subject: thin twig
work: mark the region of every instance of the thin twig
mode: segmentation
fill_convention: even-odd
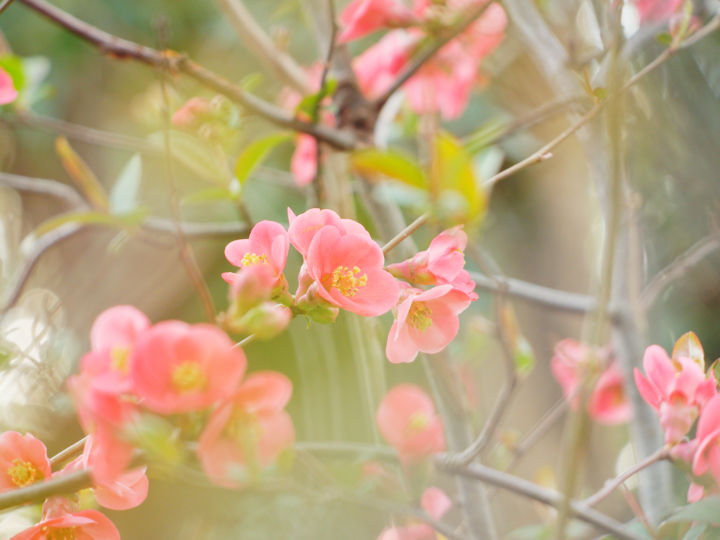
[[[491,468],[477,464],[473,464],[466,466],[460,466],[448,463],[441,456],[436,462],[436,466],[444,472],[473,479],[505,489],[555,508],[560,508],[564,499],[564,495],[556,491],[547,489],[518,477],[501,472]],[[629,540],[639,540],[643,538],[629,531],[625,530],[623,524],[608,516],[597,511],[578,501],[571,501],[569,505],[570,514],[578,519],[590,524],[605,532],[613,534],[622,539]]]
[[[641,305],[644,310],[650,309],[662,291],[666,290],[671,283],[685,275],[687,271],[699,263],[720,247],[720,234],[714,233],[700,240],[694,244],[667,266],[663,269],[650,281],[641,294],[640,299]]]
[[[398,245],[412,234],[424,224],[426,223],[429,218],[429,214],[425,213],[420,216],[401,231],[383,246],[382,251],[385,256]]]
[[[120,59],[133,59],[153,67],[187,75],[209,88],[227,97],[252,112],[281,127],[309,134],[335,147],[342,149],[352,149],[355,145],[355,137],[350,133],[321,124],[317,125],[299,120],[287,112],[257,97],[181,54],[171,51],[162,52],[115,36],[93,26],[42,0],[18,0],[30,8],[79,37],[94,45],[107,54]]]
[[[66,494],[73,493],[92,486],[90,471],[86,469],[72,472],[58,476],[43,482],[36,483],[26,487],[0,493],[0,511],[28,503],[37,502],[41,502],[54,495]]]
[[[653,454],[649,456],[641,462],[635,465],[615,478],[607,481],[603,487],[594,494],[581,501],[588,506],[594,506],[604,499],[631,477],[638,473],[642,470],[660,461],[670,458],[669,448],[663,447]]]
[[[88,439],[87,435],[81,439],[75,442],[50,458],[50,464],[54,467],[62,463],[70,458],[73,458],[82,452]]]
[[[14,0],[5,0],[1,3],[0,4],[0,14],[5,11],[13,1]]]

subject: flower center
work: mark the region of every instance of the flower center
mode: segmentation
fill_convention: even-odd
[[[42,475],[38,469],[30,462],[17,458],[12,461],[12,466],[8,469],[8,473],[13,483],[19,487],[25,487],[42,478]]]
[[[128,374],[128,360],[130,352],[128,348],[124,347],[115,347],[110,350],[111,362],[111,368],[123,374]]]
[[[260,426],[254,415],[242,409],[236,407],[224,429],[224,434],[231,439],[246,449],[255,447],[261,436]]]
[[[264,253],[259,255],[255,253],[248,252],[242,257],[241,262],[242,266],[246,267],[257,264],[267,264],[268,262],[267,257]]]
[[[432,316],[432,311],[424,302],[414,302],[409,311],[407,318],[408,323],[414,328],[424,333],[433,323],[431,316]]]
[[[175,367],[172,373],[172,385],[174,389],[180,393],[186,393],[203,390],[207,387],[207,378],[205,373],[201,366],[196,362],[183,362]]]
[[[411,415],[409,421],[409,429],[412,431],[421,431],[425,429],[429,424],[429,419],[425,414],[420,412],[416,412]]]
[[[324,285],[336,288],[341,294],[347,297],[351,297],[355,296],[360,288],[367,285],[367,275],[361,271],[359,267],[355,266],[351,269],[344,266],[339,266],[326,278]]]
[[[50,530],[47,526],[43,526],[42,531],[48,540],[76,540],[77,536],[75,531],[77,527],[65,528],[58,528]]]

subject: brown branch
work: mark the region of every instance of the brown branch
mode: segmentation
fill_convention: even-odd
[[[385,256],[398,245],[424,224],[426,223],[429,218],[429,214],[425,213],[420,216],[401,231],[383,246],[382,251]]]
[[[173,51],[161,51],[120,38],[95,27],[42,0],[17,0],[30,8],[84,40],[94,45],[106,54],[119,59],[131,59],[174,73],[181,73],[186,75],[278,126],[312,135],[334,147],[342,149],[352,149],[355,145],[355,138],[351,133],[335,129],[321,124],[317,125],[299,120],[287,112],[247,92],[243,89],[193,61],[187,57]]]
[[[92,486],[92,482],[89,470],[81,470],[58,476],[46,481],[33,484],[26,487],[0,493],[0,510],[3,510],[29,503],[37,502],[41,502],[52,496],[57,495],[73,493]]]
[[[551,507],[558,508],[563,504],[564,497],[561,493],[547,489],[518,477],[504,473],[482,465],[474,464],[463,467],[447,462],[440,456],[435,463],[440,470],[447,473],[477,480],[518,494],[524,497],[535,500]],[[582,502],[570,501],[569,508],[570,514],[576,518],[594,526],[600,530],[613,534],[624,540],[639,540],[643,538],[625,529],[623,524],[610,517],[591,508]]]
[[[50,464],[54,467],[69,459],[74,457],[83,452],[88,436],[86,436],[75,442],[50,458]]]
[[[13,1],[14,0],[5,0],[1,3],[0,4],[0,14],[6,10],[4,9],[7,9]]]

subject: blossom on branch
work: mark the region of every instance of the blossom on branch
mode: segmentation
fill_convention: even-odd
[[[281,224],[271,221],[260,221],[252,229],[248,238],[231,241],[225,248],[225,256],[228,261],[242,270],[248,267],[258,265],[267,265],[276,277],[275,286],[282,286],[284,282],[283,272],[287,259],[289,247],[289,234]],[[224,273],[223,278],[231,284],[236,274]]]
[[[22,435],[14,431],[6,431],[0,435],[0,492],[20,488],[26,487],[36,482],[47,479],[51,476],[51,467],[45,445],[31,434]]]

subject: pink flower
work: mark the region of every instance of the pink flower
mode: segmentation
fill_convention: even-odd
[[[0,105],[4,105],[12,102],[18,97],[18,93],[14,86],[11,76],[0,66]]]
[[[195,129],[212,110],[212,106],[209,99],[198,97],[194,97],[189,100],[179,109],[175,112],[172,118],[172,123],[175,127],[187,129]]]
[[[591,377],[602,370],[591,391],[587,405],[587,413],[596,421],[606,424],[616,424],[628,421],[632,413],[631,407],[624,390],[622,374],[614,361],[608,364],[609,351],[605,349],[592,349],[587,345],[570,338],[561,341],[556,344],[554,354],[551,360],[551,369],[555,378],[562,387],[565,398],[570,400],[572,408],[578,408],[578,392],[584,379]]]
[[[409,25],[419,21],[415,17],[412,11],[397,0],[353,0],[343,11],[339,17],[344,28],[338,37],[339,41],[343,43],[356,39],[381,29]]]
[[[120,534],[112,522],[103,514],[95,510],[86,510],[74,513],[68,513],[47,519],[28,529],[12,537],[11,540],[46,540],[71,538],[75,540],[120,540]]]
[[[364,234],[343,234],[335,226],[324,226],[313,238],[306,257],[307,273],[314,281],[309,293],[315,294],[331,304],[363,316],[378,316],[390,310],[396,303],[399,293],[398,283],[393,276],[383,269],[384,257],[381,249],[374,241]]]
[[[716,483],[720,485],[720,444],[718,444],[720,437],[720,395],[714,395],[707,403],[704,407],[698,423],[696,435],[697,443],[697,448],[694,457],[692,467],[692,473],[697,476],[701,476],[709,471],[714,478]]]
[[[401,30],[397,30],[388,33],[376,43],[354,59],[353,68],[356,74],[360,88],[365,95],[371,98],[379,97],[391,87],[397,76],[408,63],[414,49],[418,43],[418,35],[409,33]]]
[[[370,239],[370,235],[366,229],[359,223],[350,219],[341,218],[337,213],[332,210],[326,209],[312,208],[297,216],[288,207],[288,217],[289,223],[288,232],[290,241],[295,248],[305,257],[307,257],[311,242],[317,233],[324,227],[329,225],[335,228],[342,234],[354,234],[364,236]]]
[[[413,462],[443,450],[445,446],[442,419],[436,412],[433,402],[423,390],[413,384],[401,384],[391,389],[380,404],[376,416],[376,421],[381,434],[388,443],[395,448],[402,460],[406,462]]]
[[[433,527],[428,524],[422,523],[416,523],[401,527],[391,527],[384,530],[378,538],[378,540],[436,540],[437,536]],[[433,519],[438,521],[448,512],[452,505],[452,501],[443,491],[436,487],[429,487],[424,492],[421,499],[421,508]]]
[[[294,177],[298,186],[301,187],[305,186],[312,182],[317,173],[317,141],[313,136],[305,134],[301,134],[297,136],[295,150],[292,156],[291,161],[290,170]]]
[[[138,506],[146,499],[149,485],[145,466],[132,469],[119,475],[111,481],[103,483],[96,482],[93,488],[94,494],[98,504],[106,508],[114,510],[127,510]],[[60,475],[79,470],[90,469],[100,460],[108,458],[100,453],[105,450],[98,446],[93,436],[89,436],[85,444],[83,454],[66,465],[58,474]]]
[[[30,434],[23,435],[14,431],[8,431],[0,434],[0,492],[28,486],[38,481],[48,479],[51,475],[51,467],[46,448],[42,442]]]
[[[206,473],[215,483],[229,487],[236,487],[242,484],[240,478],[248,467],[251,472],[275,462],[281,452],[294,444],[295,436],[292,420],[284,409],[292,394],[292,382],[281,373],[265,371],[251,374],[232,397],[222,404],[213,414],[199,440],[198,456]]]
[[[666,443],[673,444],[679,442],[691,428],[701,409],[717,392],[716,388],[717,384],[712,375],[707,377],[697,361],[684,356],[670,358],[662,347],[652,345],[646,349],[643,360],[643,365],[647,378],[638,369],[634,370],[635,383],[644,400],[659,412],[661,424],[665,432]]]
[[[387,358],[393,363],[412,362],[420,351],[428,353],[437,353],[446,347],[457,335],[459,328],[458,314],[465,310],[471,302],[471,297],[447,284],[424,290],[407,287],[401,294],[401,300],[397,307],[397,316],[389,332],[386,350]]]
[[[668,18],[674,13],[680,10],[685,1],[682,0],[634,0],[635,7],[637,8],[641,21],[644,22],[660,21]]]
[[[283,273],[288,255],[289,245],[289,239],[287,231],[278,223],[271,221],[260,221],[252,229],[248,239],[241,239],[230,242],[225,249],[225,256],[230,263],[242,269],[253,265],[268,265],[277,277],[276,286],[281,285],[284,280]],[[226,273],[222,276],[231,284],[235,274]]]
[[[82,370],[91,377],[93,385],[106,392],[126,392],[130,390],[129,369],[129,360],[132,347],[138,336],[150,326],[150,322],[146,315],[134,307],[127,305],[118,305],[110,308],[101,313],[95,320],[90,332],[91,351],[82,358]]]
[[[427,250],[419,252],[410,259],[388,266],[387,270],[395,276],[417,285],[435,285],[450,284],[454,288],[471,296],[473,302],[478,297],[472,292],[475,285],[469,274],[464,268],[465,263],[464,252],[467,241],[467,236],[460,226],[442,232],[432,240]]]
[[[201,410],[228,396],[234,391],[241,379],[246,367],[246,360],[243,351],[235,346],[225,333],[216,327],[208,324],[190,325],[180,321],[166,321],[155,325],[140,337],[133,350],[131,362],[131,376],[136,394],[141,398],[141,404],[151,410],[163,414],[171,414]]]

